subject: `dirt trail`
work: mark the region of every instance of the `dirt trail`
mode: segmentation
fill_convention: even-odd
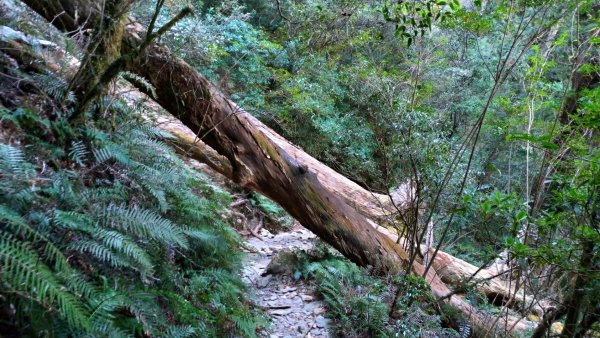
[[[272,259],[279,253],[284,251],[311,250],[316,240],[316,236],[296,223],[289,232],[284,232],[274,235],[264,228],[259,232],[263,240],[255,237],[249,237],[246,242],[249,248],[257,252],[250,252],[243,262],[244,266],[242,278],[250,287],[250,298],[268,314],[272,321],[270,331],[262,333],[262,337],[275,338],[289,338],[293,337],[320,338],[328,337],[328,321],[325,317],[325,312],[323,303],[317,300],[312,288],[304,284],[302,280],[297,281],[289,274],[266,275],[262,276]]]

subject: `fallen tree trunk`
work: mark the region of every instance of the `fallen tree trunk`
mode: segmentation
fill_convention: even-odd
[[[200,138],[218,153],[218,161],[214,166],[219,168],[219,163],[229,164],[219,171],[240,185],[262,193],[277,202],[303,225],[357,264],[363,266],[370,266],[381,273],[396,273],[407,263],[408,253],[390,236],[379,231],[372,219],[388,212],[389,200],[387,196],[377,195],[367,191],[310,156],[275,133],[221,94],[208,80],[164,47],[153,45],[146,49],[141,58],[131,65],[129,70],[149,80],[156,89],[156,102],[194,131],[193,139]],[[432,268],[426,277],[434,295],[440,298],[460,312],[480,335],[498,334],[503,335],[512,330],[522,330],[530,327],[518,318],[508,316],[498,319],[473,307],[458,295],[446,297],[451,291]],[[91,24],[89,19],[100,15],[90,14],[79,22],[74,12],[80,3],[76,1],[58,0],[41,1],[35,0],[23,1],[64,31],[72,31]],[[128,25],[123,41],[124,52],[128,52],[138,47],[144,31],[138,23],[132,21]],[[417,274],[423,275],[425,270],[423,265],[418,261],[410,268]],[[189,145],[192,140],[177,136],[181,142]],[[206,156],[201,149],[190,149],[198,152],[199,157]]]

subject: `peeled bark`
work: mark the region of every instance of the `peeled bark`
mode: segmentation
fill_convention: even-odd
[[[173,129],[181,144],[188,145],[187,151],[191,151],[204,161],[207,157],[194,141],[198,137],[218,153],[209,162],[224,175],[244,187],[260,192],[278,203],[304,226],[360,266],[370,266],[380,273],[395,273],[405,265],[410,255],[396,242],[394,235],[378,227],[374,220],[391,212],[389,198],[365,190],[288,142],[227,98],[204,77],[188,64],[160,45],[152,45],[145,50],[141,58],[132,64],[129,70],[149,80],[155,88],[157,96],[153,99],[192,131],[191,135]],[[434,295],[459,311],[472,325],[475,332],[481,335],[505,335],[512,330],[522,330],[530,327],[518,318],[509,317],[498,319],[471,306],[460,295],[446,296],[452,292],[438,275],[435,264],[426,277]],[[77,17],[64,6],[59,6],[61,2],[76,3],[78,1],[52,0],[41,2],[36,0],[23,1],[63,30],[72,31],[91,22],[71,20]],[[146,31],[136,22],[132,21],[127,25],[122,44],[123,54],[133,50],[142,40],[140,36]],[[411,268],[416,274],[423,275],[425,270],[422,262],[416,261]],[[450,265],[446,262],[440,261],[437,270]],[[438,254],[434,261],[442,259],[449,257]],[[510,294],[510,290],[503,289],[499,291]],[[403,197],[398,194],[399,203]]]
[[[386,201],[360,187],[288,142],[225,97],[203,77],[182,61],[160,46],[155,46],[149,50],[139,65],[130,70],[149,79],[157,91],[157,102],[191,129],[197,132],[207,144],[229,160],[231,167],[228,177],[240,185],[262,193],[277,202],[303,225],[357,264],[363,266],[371,266],[383,273],[394,273],[408,260],[408,253],[389,236],[382,234],[373,227],[373,221],[364,215],[371,213],[378,214]],[[477,332],[483,333],[494,328],[494,320],[471,306],[460,296],[452,296],[446,301],[470,319]],[[426,276],[434,294],[439,297],[447,295],[450,291],[433,270]],[[506,323],[501,319],[496,329],[526,329],[526,325],[513,318],[509,318]],[[425,269],[421,263],[415,262],[412,268],[415,273],[422,275]]]

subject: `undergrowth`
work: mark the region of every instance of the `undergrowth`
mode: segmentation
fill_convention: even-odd
[[[392,279],[385,279],[370,275],[366,270],[359,267],[342,257],[334,255],[325,248],[319,248],[308,254],[298,253],[298,271],[305,278],[316,283],[318,294],[322,297],[327,309],[327,316],[332,320],[330,329],[337,337],[459,337],[459,332],[442,326],[442,320],[437,314],[433,300],[426,282],[420,277],[409,275],[401,275]],[[396,308],[389,311],[395,291],[399,291],[399,297]]]
[[[0,331],[9,336],[84,337],[220,337],[232,335],[254,337],[257,328],[265,325],[266,320],[252,310],[244,300],[245,286],[236,273],[240,267],[239,238],[222,219],[221,214],[231,200],[230,196],[211,184],[207,178],[187,167],[164,142],[170,135],[139,119],[137,112],[115,97],[105,97],[92,108],[103,112],[103,119],[76,124],[69,122],[73,98],[65,81],[51,73],[31,74],[12,69],[10,75],[26,84],[10,89],[3,83],[0,111],[0,300]]]

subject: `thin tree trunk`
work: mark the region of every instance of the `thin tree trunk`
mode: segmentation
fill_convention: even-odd
[[[580,323],[580,317],[582,313],[582,307],[585,302],[585,296],[587,291],[586,286],[589,287],[587,275],[594,262],[593,263],[594,255],[594,243],[590,241],[585,241],[582,246],[582,252],[579,265],[580,271],[578,271],[573,287],[572,295],[565,304],[565,308],[567,309],[564,328],[561,334],[562,338],[574,337],[578,330],[578,326]]]

